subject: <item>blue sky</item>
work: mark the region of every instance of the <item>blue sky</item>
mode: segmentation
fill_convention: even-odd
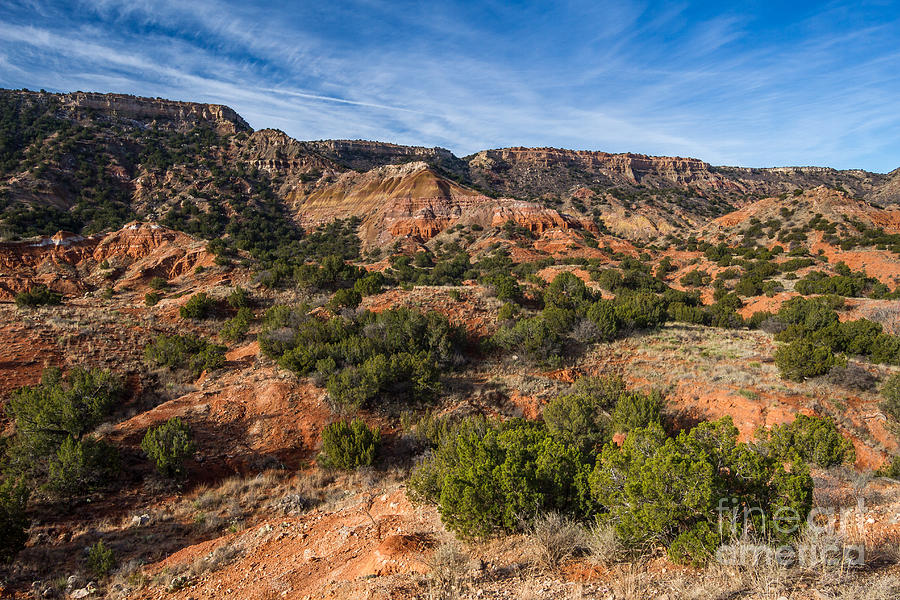
[[[299,139],[360,138],[449,148],[461,156],[485,148],[523,145],[699,157],[712,163],[750,166],[819,165],[887,172],[900,166],[900,2],[638,2],[622,1],[500,2],[413,2],[380,0],[284,2],[274,9],[259,3],[217,0],[126,0],[67,1],[3,0],[0,10],[0,86],[61,91],[106,91],[226,104],[240,112],[254,128],[276,127]]]

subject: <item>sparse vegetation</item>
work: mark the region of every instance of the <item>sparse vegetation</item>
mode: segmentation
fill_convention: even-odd
[[[185,370],[196,378],[203,372],[223,367],[225,361],[224,357],[225,347],[213,344],[207,341],[191,335],[159,335],[145,349],[145,360],[153,366],[166,368],[172,371]]]

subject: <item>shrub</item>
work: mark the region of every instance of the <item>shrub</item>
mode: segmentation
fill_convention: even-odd
[[[153,365],[174,370],[184,369],[197,378],[202,372],[222,367],[225,363],[224,354],[226,350],[225,346],[211,344],[207,341],[192,335],[159,335],[145,349],[145,360]]]
[[[184,461],[194,455],[197,449],[189,425],[176,416],[163,424],[149,429],[141,442],[141,448],[150,460],[154,462],[156,469],[162,476],[170,478],[181,478],[185,474]]]
[[[895,373],[886,380],[880,391],[883,399],[880,405],[881,409],[896,420],[900,420],[900,373]]]
[[[701,521],[692,527],[678,534],[668,547],[668,553],[674,562],[682,564],[688,564],[698,567],[705,565],[713,556],[716,549],[720,545],[722,538],[716,530],[715,526],[706,521]]]
[[[543,412],[543,419],[550,434],[565,442],[586,452],[590,451],[606,442],[609,438],[610,420],[608,416],[602,413],[597,401],[589,395],[576,393],[557,397],[545,406]]]
[[[498,311],[497,319],[501,322],[514,320],[519,313],[520,309],[518,305],[512,302],[506,302]]]
[[[476,537],[519,530],[538,514],[553,511],[565,511],[578,517],[585,516],[590,512],[586,484],[589,466],[577,449],[550,435],[542,424],[516,419],[506,422],[469,421],[461,424],[456,435],[444,437],[433,455],[418,466],[410,479],[408,493],[413,500],[436,503],[445,527],[463,536]]]
[[[336,291],[328,303],[329,310],[333,313],[337,313],[344,308],[356,308],[361,303],[362,297],[360,293],[354,289],[349,289],[343,288]]]
[[[671,439],[658,424],[631,430],[621,447],[608,443],[598,458],[590,479],[591,496],[606,510],[597,519],[615,527],[616,535],[631,548],[648,543],[661,543],[668,546],[671,559],[682,562],[701,563],[708,559],[722,540],[720,534],[742,533],[737,527],[744,525],[757,534],[777,538],[780,532],[775,527],[782,508],[792,510],[802,521],[811,510],[813,483],[806,466],[798,462],[787,472],[779,460],[761,455],[746,445],[737,442],[738,431],[728,417],[715,422],[706,422]],[[747,509],[748,523],[737,523],[728,518],[735,506]],[[723,521],[722,498],[733,498],[732,504],[726,504]]]
[[[826,467],[837,465],[843,463],[852,463],[855,459],[855,451],[852,443],[841,435],[830,418],[811,416],[801,414],[791,423],[774,427],[768,430],[762,429],[757,432],[757,437],[762,448],[769,454],[779,460],[792,460],[798,457],[804,461]]]
[[[494,276],[490,280],[490,285],[492,286],[498,300],[505,301],[518,301],[522,295],[522,291],[517,279],[511,275],[502,273]]]
[[[226,300],[230,307],[237,309],[250,307],[251,299],[249,293],[244,288],[237,286],[228,296]]]
[[[634,392],[621,395],[615,405],[612,417],[612,425],[615,432],[627,432],[637,428],[644,428],[653,423],[661,424],[664,401],[662,396],[658,391],[654,391],[649,394],[643,394]]]
[[[162,298],[161,294],[154,292],[149,292],[145,294],[145,305],[149,307],[155,306]]]
[[[357,280],[354,285],[354,290],[363,296],[368,296],[380,293],[385,283],[385,279],[382,273],[375,271]]]
[[[58,368],[46,369],[38,386],[20,388],[11,395],[7,408],[16,425],[16,433],[13,444],[8,453],[10,467],[15,471],[29,473],[36,477],[42,477],[47,465],[67,439],[80,440],[103,421],[121,395],[122,387],[120,380],[106,371],[75,368],[64,378]]]
[[[543,296],[545,307],[554,307],[578,312],[586,302],[590,301],[591,293],[581,279],[571,272],[565,271],[557,275],[548,287]]]
[[[164,289],[168,286],[168,282],[163,277],[155,276],[148,282],[149,288],[156,290],[160,290]]]
[[[222,339],[229,341],[238,341],[242,340],[249,330],[250,324],[254,318],[251,310],[246,307],[240,307],[237,312],[236,315],[224,323],[220,332]]]
[[[681,302],[670,303],[667,310],[668,317],[674,321],[686,323],[703,324],[707,322],[708,318],[706,312],[700,306],[691,306]]]
[[[381,442],[381,434],[377,428],[370,428],[362,419],[355,419],[349,423],[343,420],[335,422],[327,426],[322,432],[323,452],[320,460],[325,467],[349,470],[364,466],[370,466],[374,464]]]
[[[116,565],[116,561],[113,551],[105,546],[101,539],[97,543],[90,547],[87,560],[87,566],[91,573],[97,578],[103,578],[110,574]]]
[[[537,362],[545,362],[557,357],[562,353],[563,345],[563,338],[559,331],[549,325],[546,319],[542,316],[519,320],[514,324],[502,327],[492,336],[492,341],[495,345],[508,352],[520,353]]]
[[[710,276],[705,272],[695,269],[681,277],[679,281],[683,286],[698,287],[706,285],[710,282]]]
[[[77,440],[69,436],[58,449],[50,461],[46,488],[59,496],[72,497],[94,490],[111,482],[120,471],[119,456],[116,448],[103,442],[89,439]]]
[[[894,479],[900,479],[900,455],[898,455],[889,460],[885,461],[875,472],[875,476],[888,477]]]
[[[637,292],[617,296],[614,302],[616,315],[620,322],[626,327],[632,329],[640,329],[653,328],[666,322],[666,309],[665,302],[657,295],[647,292]]]
[[[190,297],[188,301],[179,309],[180,317],[186,319],[204,319],[209,317],[217,307],[217,301],[210,297],[204,292],[200,292]]]
[[[615,306],[610,300],[599,300],[590,306],[587,312],[587,317],[597,328],[599,341],[611,341],[618,335],[620,327],[620,322],[616,312]]]
[[[798,381],[825,374],[837,361],[830,347],[818,345],[802,339],[779,347],[775,354],[775,361],[783,378]]]
[[[27,540],[26,530],[29,524],[26,515],[26,508],[29,492],[23,481],[16,481],[9,478],[0,482],[0,563],[10,563],[24,547]]]
[[[34,307],[44,305],[59,305],[62,301],[62,294],[52,291],[45,286],[35,286],[32,289],[18,293],[15,297],[15,302],[18,308]]]

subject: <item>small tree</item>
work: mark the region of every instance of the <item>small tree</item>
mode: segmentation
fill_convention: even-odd
[[[231,292],[227,298],[228,304],[233,308],[237,309],[250,307],[251,300],[248,292],[242,287],[238,286]]]
[[[828,467],[844,463],[852,463],[855,459],[855,450],[852,442],[839,433],[833,421],[827,417],[808,416],[800,414],[793,422],[757,431],[760,446],[773,456],[781,460],[790,460],[796,456],[806,462]]]
[[[58,495],[65,497],[73,497],[101,486],[112,480],[119,471],[119,458],[117,450],[108,444],[90,439],[76,440],[69,436],[59,448],[49,462],[47,488]]]
[[[661,424],[661,416],[664,403],[662,395],[656,390],[647,395],[636,392],[623,394],[616,403],[612,416],[613,422],[613,427],[616,432],[628,432],[634,429],[647,427],[651,424]]]
[[[381,435],[379,429],[368,427],[362,419],[354,419],[351,423],[341,420],[328,425],[323,431],[322,435],[323,443],[323,454],[320,459],[323,465],[332,468],[350,470],[363,466],[371,466],[374,462],[381,443]]]
[[[328,304],[329,309],[335,314],[339,313],[342,308],[356,308],[361,302],[362,298],[361,293],[353,289],[342,288],[336,291]]]
[[[190,426],[177,417],[174,417],[162,425],[149,429],[142,440],[141,447],[150,460],[154,462],[158,472],[165,477],[172,478],[181,478],[185,475],[184,464],[185,459],[192,457],[196,452],[197,448],[192,436]]]
[[[95,577],[102,578],[110,574],[116,565],[115,557],[113,552],[110,548],[106,547],[102,540],[90,547],[87,562],[88,568]]]
[[[216,309],[217,301],[210,297],[205,292],[201,292],[192,296],[179,310],[181,317],[185,319],[206,319]]]
[[[57,451],[67,439],[80,440],[104,420],[122,393],[121,380],[106,371],[75,368],[64,378],[59,368],[51,368],[44,371],[40,385],[20,388],[11,395],[6,412],[15,420],[16,434],[8,456],[11,468],[16,471],[33,475],[43,473],[47,461],[57,457]]]
[[[25,512],[29,494],[24,482],[7,479],[0,484],[0,563],[10,563],[24,546],[27,539],[26,530],[29,524]]]
[[[798,381],[825,374],[837,361],[831,349],[826,346],[814,344],[806,340],[799,340],[789,344],[783,345],[776,350],[775,361],[783,378]]]
[[[145,305],[149,307],[150,306],[154,306],[160,301],[162,297],[159,293],[155,292],[149,292],[145,294]]]

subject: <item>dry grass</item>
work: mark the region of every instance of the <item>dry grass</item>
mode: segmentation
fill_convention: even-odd
[[[598,524],[586,532],[585,538],[585,542],[587,549],[587,555],[590,561],[597,565],[608,566],[618,561],[622,557],[623,549],[612,527]]]
[[[652,583],[651,574],[644,563],[632,563],[618,566],[612,573],[611,587],[616,600],[645,600],[654,596],[651,593]]]
[[[461,597],[469,583],[469,557],[461,548],[457,542],[454,540],[443,543],[436,548],[430,558],[426,560],[429,570],[429,576],[427,584],[427,599],[432,600],[452,600]]]
[[[546,570],[555,570],[563,563],[588,548],[587,533],[581,525],[567,517],[555,512],[550,512],[536,518],[529,528],[526,538],[526,552],[536,567]]]

